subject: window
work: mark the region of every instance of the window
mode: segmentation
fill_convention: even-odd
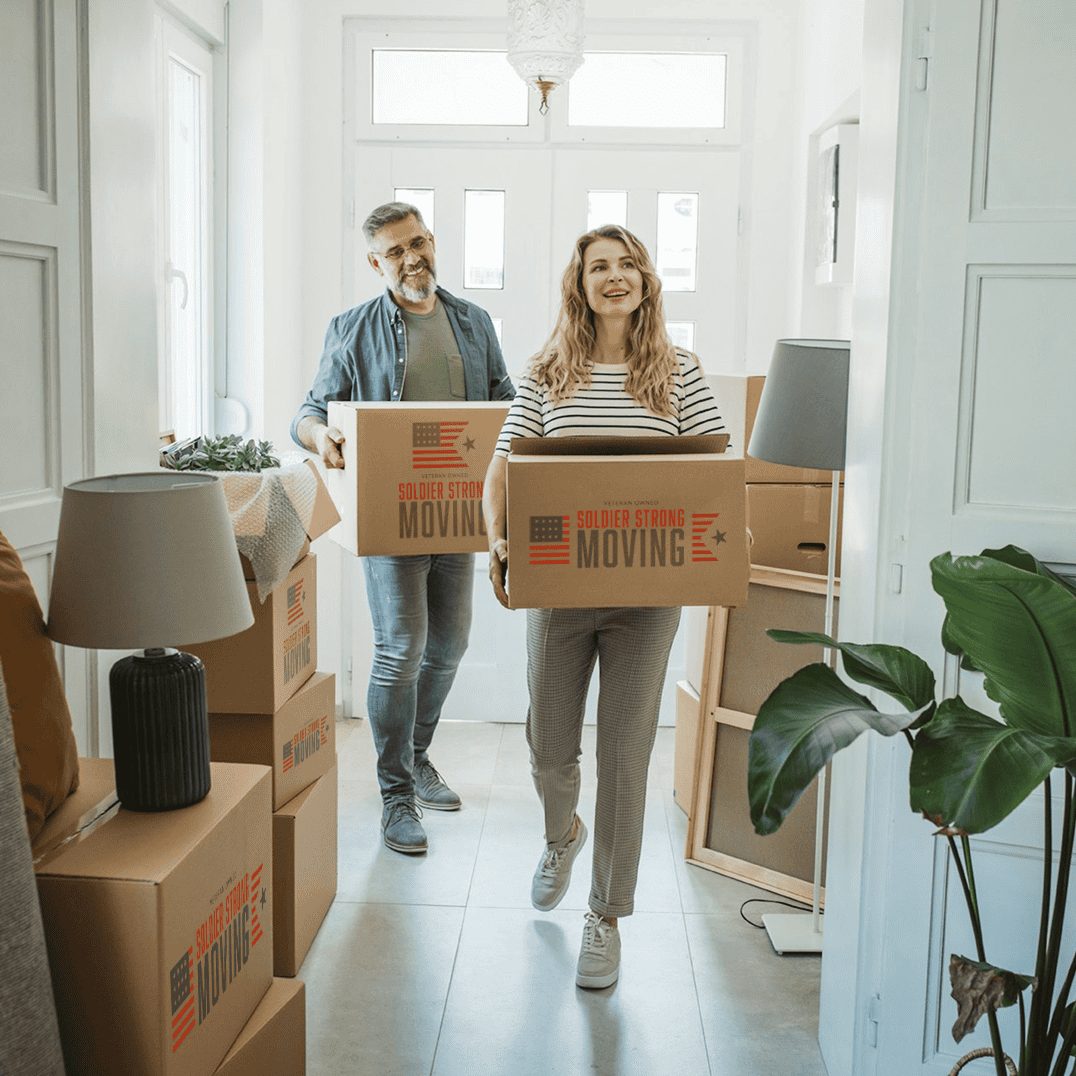
[[[727,56],[717,53],[586,52],[583,64],[570,81],[568,89],[568,123],[570,127],[721,128],[725,126]]]
[[[373,124],[512,126],[526,126],[528,122],[527,88],[508,63],[505,52],[438,50],[374,49],[372,57],[372,120]]]
[[[435,193],[433,189],[395,188],[394,193],[394,200],[412,205],[418,209],[421,214],[427,229],[431,232],[435,232]]]
[[[667,321],[666,329],[672,343],[676,346],[689,351],[694,351],[694,337],[695,323],[690,321]]]
[[[602,225],[609,224],[627,227],[627,191],[589,191],[587,203],[587,221],[586,230],[589,231]]]
[[[698,212],[699,194],[661,191],[657,197],[657,246],[655,263],[665,291],[695,292],[698,237]]]
[[[465,195],[464,234],[464,287],[472,289],[502,289],[504,285],[504,260],[505,192],[501,190],[466,190]]]
[[[212,144],[211,132],[212,56],[207,46],[160,17],[158,67],[159,220],[158,241],[161,270],[159,277],[159,416],[161,431],[171,431],[177,440],[213,431],[213,403],[211,289],[212,278],[211,205]]]

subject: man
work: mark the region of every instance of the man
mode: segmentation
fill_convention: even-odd
[[[484,310],[436,286],[434,239],[414,205],[394,202],[376,208],[363,224],[370,264],[387,282],[383,295],[337,316],[330,323],[314,384],[292,422],[291,434],[299,444],[320,454],[327,467],[343,467],[340,430],[326,425],[328,401],[511,400],[514,392],[489,315]],[[377,772],[383,801],[382,828],[384,842],[390,849],[414,855],[428,850],[419,807],[452,811],[462,804],[431,763],[427,751],[468,640],[472,610],[473,554],[363,557],[366,588],[373,622],[375,650],[368,692],[368,714],[378,755]]]

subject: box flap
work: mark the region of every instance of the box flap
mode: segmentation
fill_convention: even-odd
[[[79,786],[47,820],[32,844],[32,854],[36,866],[50,852],[81,834],[88,834],[93,826],[118,807],[113,759],[79,758]]]
[[[313,540],[325,533],[333,526],[340,522],[340,516],[319,471],[317,464],[312,458],[305,461],[317,479],[317,490],[315,496],[315,500],[307,532],[309,539]]]
[[[516,455],[562,456],[567,455],[591,456],[689,454],[722,454],[731,440],[728,433],[699,436],[648,436],[632,437],[610,436],[583,436],[512,438],[510,451]]]

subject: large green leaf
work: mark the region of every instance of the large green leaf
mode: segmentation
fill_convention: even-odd
[[[760,708],[749,740],[748,791],[752,821],[758,834],[774,833],[811,782],[837,751],[854,741],[864,731],[870,728],[890,736],[909,726],[916,716],[882,714],[865,698],[854,691],[828,666],[819,662],[802,668],[778,685]]]
[[[1008,725],[1050,736],[1076,735],[1076,593],[1022,550],[997,551],[1017,561],[1017,565],[988,556],[954,558],[947,552],[931,562],[934,589],[943,597],[948,613],[943,635],[947,646],[966,654],[972,665],[984,674],[986,694],[998,703]],[[1022,563],[1038,566],[1034,572],[1018,565]]]
[[[910,710],[920,710],[935,698],[935,676],[924,660],[905,648],[886,644],[866,644],[840,643],[822,633],[789,631],[781,629],[770,629],[766,633],[776,641],[788,643],[812,643],[838,649],[843,657],[845,672],[855,681],[884,691]]]
[[[983,833],[1007,817],[1046,777],[1052,768],[1076,758],[1076,740],[1046,736],[1030,731],[1011,728],[972,709],[958,697],[941,701],[931,722],[915,736],[909,775],[910,807],[941,824],[969,833]]]

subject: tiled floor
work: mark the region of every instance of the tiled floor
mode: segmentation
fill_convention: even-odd
[[[446,722],[439,727],[431,758],[465,803],[457,814],[427,811],[423,820],[431,845],[427,856],[409,857],[385,849],[379,838],[380,809],[369,730],[364,722],[339,723],[339,877],[337,897],[298,975],[306,984],[309,1076],[548,1076],[590,1073],[625,1076],[826,1076],[817,1043],[818,956],[777,956],[763,931],[746,924],[738,911],[745,900],[767,894],[683,861],[686,820],[672,798],[673,729],[661,727],[651,766],[644,845],[634,916],[621,920],[622,968],[618,983],[604,991],[583,991],[573,984],[589,883],[589,846],[577,862],[571,888],[555,912],[540,914],[529,905],[530,878],[542,849],[540,813],[530,777],[522,725]],[[593,763],[585,770],[581,813],[589,822],[593,814]],[[584,766],[593,758],[594,728],[584,729]],[[745,909],[756,923],[765,905]]]

